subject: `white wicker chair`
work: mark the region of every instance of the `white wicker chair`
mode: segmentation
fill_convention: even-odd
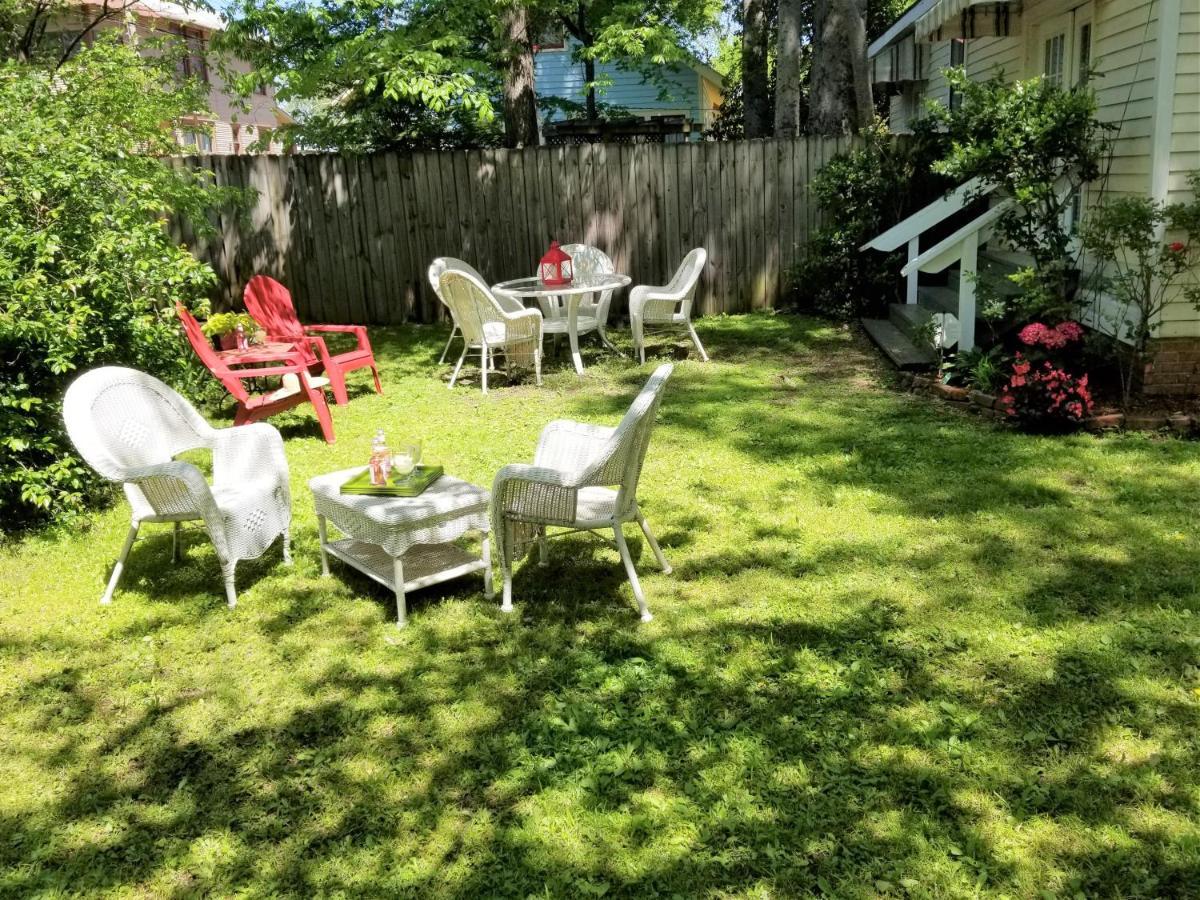
[[[428,271],[428,278],[439,301],[449,308],[441,292],[439,281],[441,274],[449,269],[465,272],[473,276],[482,283],[486,283],[482,275],[471,265],[460,259],[449,257],[439,257],[434,259]],[[452,342],[462,332],[459,324],[453,317],[451,310],[452,330],[438,364],[444,364]],[[518,299],[497,295],[496,299],[508,312],[520,312],[524,307]]]
[[[521,308],[512,312],[502,304],[478,275],[454,268],[446,268],[439,274],[434,274],[436,263],[430,267],[429,276],[432,283],[436,277],[439,295],[449,308],[464,337],[464,347],[450,380],[449,388],[453,388],[468,350],[480,351],[482,391],[486,395],[488,371],[494,367],[494,354],[504,354],[507,367],[533,365],[537,385],[541,383],[542,317],[538,310]]]
[[[682,329],[687,330],[702,360],[708,361],[708,357],[691,322],[691,310],[699,278],[708,256],[703,248],[696,248],[689,252],[668,284],[664,286],[637,286],[630,292],[629,309],[633,341],[641,364],[645,363],[644,333],[647,327]]]
[[[291,564],[289,537],[291,506],[288,468],[280,432],[264,422],[214,430],[177,392],[150,375],[124,367],[102,367],[83,374],[70,385],[64,398],[63,415],[70,438],[84,460],[109,481],[121,482],[132,511],[132,523],[100,603],[110,603],[142,522],[174,522],[172,559],[179,560],[180,522],[201,519],[211,539],[222,570],[228,606],[236,606],[234,574],[238,560],[260,557],[276,538],[282,536],[284,561]],[[213,483],[209,484],[196,466],[173,458],[179,453],[200,448],[212,450]]]
[[[618,352],[609,339],[606,332],[610,304],[613,293],[612,289],[584,295],[580,298],[577,316],[577,334],[582,335],[595,331],[608,349]],[[611,258],[597,247],[577,243],[565,245],[559,248],[572,258],[572,270],[575,275],[613,274],[616,270]],[[544,298],[542,305],[545,334],[567,334],[568,326],[566,306],[551,298]]]
[[[546,561],[546,526],[566,527],[570,532],[611,529],[644,622],[652,619],[621,527],[625,522],[637,521],[664,573],[672,571],[636,501],[637,488],[656,413],[673,366],[668,363],[656,369],[617,427],[610,428],[563,420],[551,422],[541,434],[532,465],[516,464],[503,467],[494,480],[492,499],[493,535],[498,540],[503,574],[502,611],[512,611],[512,563],[536,540],[542,563]]]

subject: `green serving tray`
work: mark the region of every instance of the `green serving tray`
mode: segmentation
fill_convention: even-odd
[[[417,497],[445,473],[441,465],[432,466],[418,465],[406,476],[390,476],[387,485],[373,485],[370,481],[370,470],[366,469],[355,475],[342,485],[341,494],[389,497]]]

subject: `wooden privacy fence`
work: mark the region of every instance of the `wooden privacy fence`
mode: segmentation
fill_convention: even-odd
[[[492,282],[533,274],[551,239],[597,245],[611,255],[617,268],[638,283],[664,284],[690,248],[704,246],[709,256],[698,294],[698,309],[705,314],[735,313],[774,306],[818,219],[810,192],[811,178],[849,139],[815,138],[627,146],[601,144],[519,150],[232,157],[210,156],[171,160],[173,165],[211,169],[218,184],[254,189],[257,193],[247,217],[213,212],[217,236],[200,239],[186,220],[172,223],[174,235],[215,268],[221,282],[220,306],[240,307],[242,287],[253,273],[271,274],[291,288],[302,320],[385,324],[435,320],[442,315],[425,274],[435,256],[455,256],[470,262]],[[623,312],[627,291],[614,298],[614,312]]]

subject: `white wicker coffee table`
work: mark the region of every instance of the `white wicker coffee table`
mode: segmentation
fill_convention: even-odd
[[[335,557],[395,592],[398,626],[407,624],[406,592],[479,571],[484,573],[485,597],[493,597],[490,551],[489,491],[445,474],[418,497],[404,498],[344,495],[339,491],[343,483],[363,469],[358,467],[315,477],[309,483],[317,512],[323,577],[329,575],[328,554]],[[451,542],[470,531],[482,532],[482,556],[476,556]],[[346,537],[340,540],[328,541],[327,520],[332,522]]]

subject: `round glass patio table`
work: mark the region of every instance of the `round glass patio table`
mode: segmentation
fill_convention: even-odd
[[[606,347],[618,353],[608,339],[596,317],[580,313],[580,305],[584,296],[605,291],[614,291],[630,284],[632,280],[628,275],[614,274],[578,275],[570,285],[547,286],[536,276],[514,279],[491,286],[494,292],[523,300],[532,299],[539,303],[543,317],[543,334],[567,334],[575,370],[582,376],[584,369],[579,351],[579,335],[597,331]]]

